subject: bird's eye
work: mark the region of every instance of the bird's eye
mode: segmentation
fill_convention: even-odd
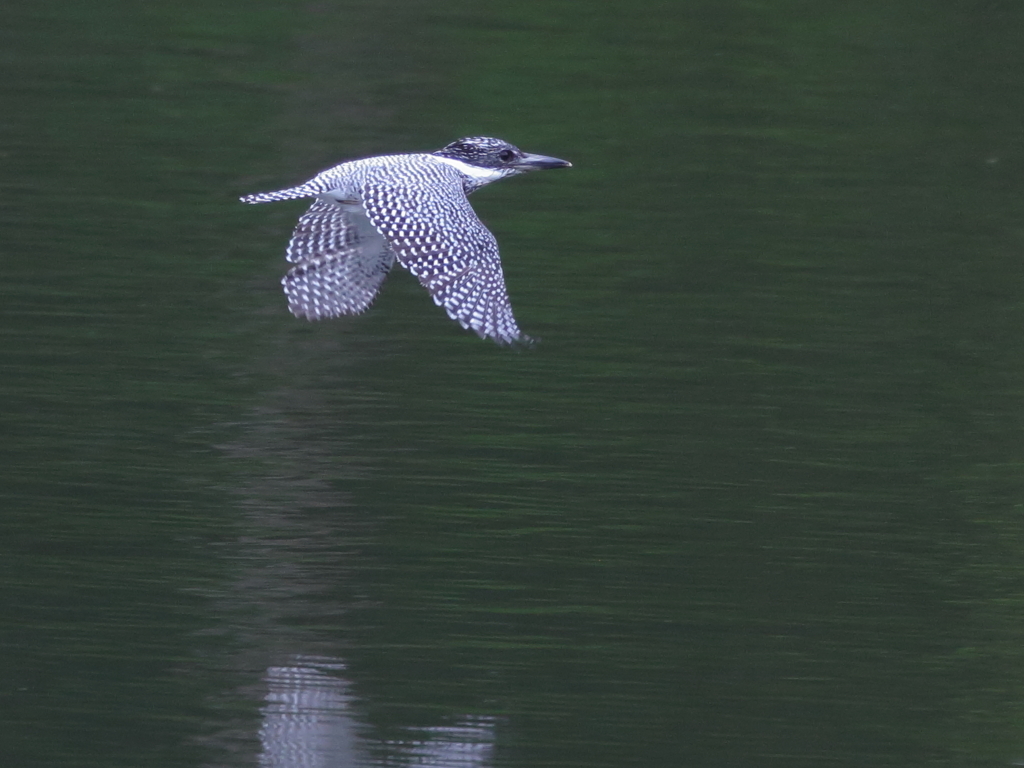
[[[516,154],[513,150],[505,149],[498,153],[498,157],[502,162],[507,163],[511,162],[516,158]]]

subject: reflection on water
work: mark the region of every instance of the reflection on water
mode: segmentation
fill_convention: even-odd
[[[266,768],[352,768],[370,763],[381,766],[418,766],[442,768],[481,768],[490,765],[494,744],[494,720],[485,717],[466,718],[453,725],[403,729],[408,735],[374,743],[360,740],[360,726],[351,716],[352,697],[346,692],[348,684],[341,674],[345,667],[341,661],[327,658],[296,656],[293,665],[269,667],[265,677],[267,688],[259,735],[261,750],[258,762]]]
[[[395,757],[382,763],[382,765],[410,765],[440,768],[472,768],[490,765],[494,744],[494,720],[486,717],[467,718],[454,726],[439,726],[416,729],[407,728],[409,738],[388,740],[387,746],[393,749]]]
[[[295,658],[293,666],[274,666],[267,670],[265,681],[268,687],[259,735],[261,747],[260,764],[269,768],[347,768],[358,765],[356,747],[356,726],[351,719],[348,710],[349,697],[345,693],[346,682],[336,673],[345,668],[342,663],[328,659],[301,656]]]

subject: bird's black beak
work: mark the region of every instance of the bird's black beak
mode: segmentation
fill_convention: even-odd
[[[531,154],[526,154],[514,163],[514,167],[525,171],[572,167],[571,163],[567,161],[556,158],[541,155]]]

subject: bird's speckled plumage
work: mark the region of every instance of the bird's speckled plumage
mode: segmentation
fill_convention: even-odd
[[[465,195],[492,181],[531,170],[570,166],[566,161],[526,153],[499,139],[476,137],[457,140],[436,153],[381,156],[341,163],[297,187],[242,197],[242,202],[259,203],[308,197],[317,198],[299,220],[287,250],[287,259],[295,265],[282,280],[292,313],[311,320],[360,313],[371,304],[395,260],[414,274],[451,318],[480,336],[506,344],[530,340],[515,323],[505,285],[497,242],[472,209]]]

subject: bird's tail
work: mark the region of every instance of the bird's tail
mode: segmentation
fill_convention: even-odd
[[[308,185],[302,185],[301,186],[270,192],[258,193],[242,196],[239,201],[250,204],[255,204],[310,197],[315,196],[320,190],[313,189]]]

